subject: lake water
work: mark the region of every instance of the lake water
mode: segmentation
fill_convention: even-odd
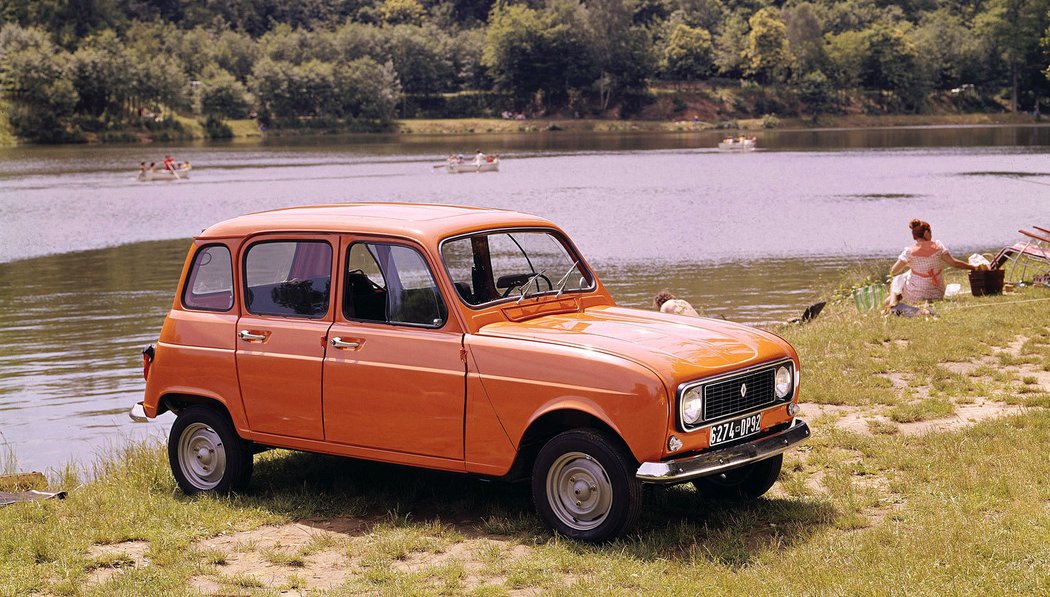
[[[152,433],[162,435],[171,420],[133,426],[124,414],[142,393],[139,349],[155,339],[173,294],[189,237],[214,222],[246,212],[298,204],[351,201],[421,201],[509,208],[545,216],[566,228],[620,303],[645,307],[655,292],[666,287],[713,315],[756,324],[795,317],[855,262],[875,259],[884,268],[910,239],[906,221],[917,216],[932,222],[935,235],[958,255],[1011,242],[1018,228],[1050,219],[1050,127],[976,127],[758,133],[761,151],[739,155],[714,152],[718,134],[572,134],[561,132],[471,136],[329,137],[220,145],[64,147],[0,149],[0,441],[14,446],[21,469],[41,469],[74,460],[88,462],[114,445]],[[450,175],[432,167],[450,152],[472,153],[477,148],[504,156],[501,173]],[[159,161],[167,152],[195,164],[190,181],[140,184],[133,179],[139,160]]]

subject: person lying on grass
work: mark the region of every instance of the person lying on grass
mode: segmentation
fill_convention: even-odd
[[[889,274],[893,277],[886,305],[887,309],[891,309],[901,302],[912,305],[923,301],[944,299],[946,285],[943,274],[945,265],[960,269],[975,270],[974,266],[954,258],[940,242],[932,240],[931,224],[918,219],[912,219],[909,224],[915,244],[904,249],[891,269]]]

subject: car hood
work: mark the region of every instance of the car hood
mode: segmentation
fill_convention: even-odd
[[[679,383],[765,362],[795,354],[789,344],[774,334],[739,324],[719,320],[682,316],[611,306],[600,306],[577,312],[546,315],[523,321],[492,323],[481,328],[478,333],[483,335],[545,342],[614,354],[637,362],[651,369],[673,389]]]

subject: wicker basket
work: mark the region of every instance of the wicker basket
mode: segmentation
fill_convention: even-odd
[[[1000,270],[972,271],[969,274],[969,280],[972,296],[996,295],[1001,294],[1003,290],[1005,274],[1005,270],[999,269]]]

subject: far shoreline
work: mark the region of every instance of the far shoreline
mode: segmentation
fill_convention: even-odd
[[[752,134],[764,131],[789,132],[815,132],[853,130],[954,128],[1049,127],[1050,123],[1026,113],[962,113],[958,114],[828,115],[815,118],[779,118],[775,126],[764,126],[763,118],[729,118],[716,122],[687,119],[675,120],[635,120],[540,118],[517,120],[494,118],[426,119],[401,119],[393,121],[387,130],[369,131],[355,130],[351,127],[275,129],[261,130],[255,121],[248,119],[228,121],[233,137],[221,139],[209,139],[198,122],[188,117],[177,117],[186,132],[174,135],[169,131],[160,138],[152,131],[135,127],[121,130],[117,139],[88,135],[83,142],[61,143],[53,145],[146,144],[190,141],[225,142],[287,137],[320,137],[336,135],[387,136],[418,136],[555,133],[709,133],[720,132],[727,135],[745,131]],[[51,145],[25,142],[12,136],[6,136],[0,146]]]

